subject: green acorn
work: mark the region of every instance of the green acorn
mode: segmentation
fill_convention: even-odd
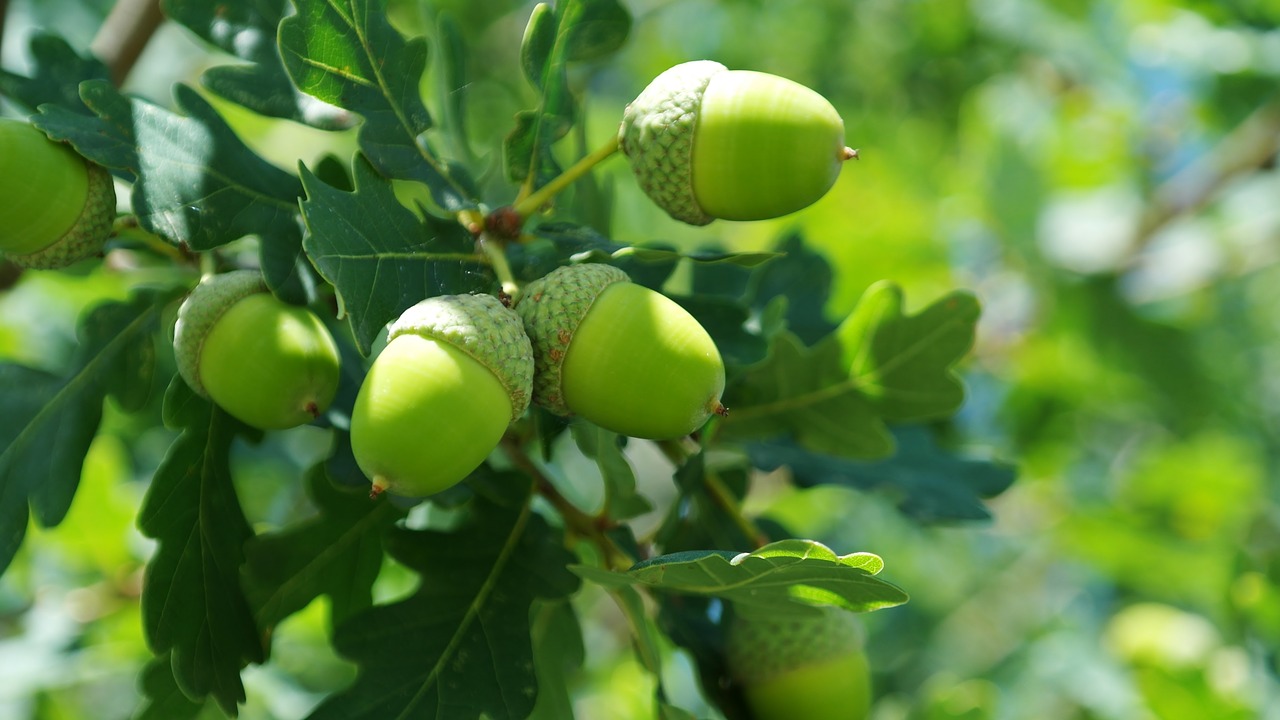
[[[643,190],[673,218],[699,226],[718,218],[730,220],[758,220],[781,216],[801,209],[822,198],[834,183],[844,162],[858,154],[844,145],[844,123],[832,105],[817,92],[787,79],[761,72],[731,71],[719,63],[705,60],[678,64],[658,76],[626,107],[618,139]]]
[[[521,416],[529,405],[534,367],[531,345],[516,314],[490,295],[454,295],[428,298],[405,311],[389,328],[388,344],[375,359],[361,387],[351,416],[351,444],[357,463],[372,482],[374,495],[386,490],[402,496],[419,497],[436,493],[456,484],[481,465],[500,440],[510,423]]]
[[[44,133],[26,122],[0,118],[0,227],[0,252],[17,265],[38,269],[57,269],[100,253],[111,231],[116,209],[114,185],[110,175],[104,168],[85,159],[67,145],[50,140]]]
[[[861,627],[855,614],[840,608],[824,607],[816,615],[754,618],[735,616],[727,634],[726,659],[731,674],[740,686],[756,720],[864,720],[869,714],[871,692],[869,667],[864,653]]]
[[[231,415],[251,426],[267,430],[291,428],[309,422],[326,410],[336,394],[340,362],[337,345],[320,319],[305,308],[286,304],[270,293],[258,271],[244,270],[207,277],[198,285],[180,306],[173,341],[179,372],[195,392],[213,401]]]
[[[669,439],[685,436],[701,427],[712,413],[725,413],[720,401],[725,381],[723,361],[710,335],[687,311],[662,294],[631,282],[625,272],[601,263],[562,267],[526,287],[516,307],[533,345],[536,368],[533,392],[535,402],[560,415],[575,414],[613,432],[640,438]]]

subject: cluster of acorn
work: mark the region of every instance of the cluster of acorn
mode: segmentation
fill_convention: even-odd
[[[560,415],[575,414],[621,434],[656,440],[688,435],[718,411],[725,380],[723,362],[710,336],[688,312],[660,293],[632,283],[624,272],[609,265],[565,266],[528,285],[513,310],[489,294],[430,297],[405,311],[389,328],[387,344],[372,363],[358,394],[349,423],[353,453],[375,489],[413,497],[434,494],[459,482],[479,466],[499,442],[510,423],[523,415],[532,400]],[[337,391],[339,351],[324,324],[305,308],[290,306],[270,294],[257,271],[243,270],[207,277],[187,298],[178,312],[174,341],[179,370],[191,387],[243,422],[266,430],[302,425],[326,409]]]
[[[358,393],[350,420],[351,445],[358,463],[377,491],[424,497],[452,486],[478,468],[532,401],[559,415],[578,415],[618,434],[658,440],[686,436],[719,412],[725,380],[722,358],[706,330],[686,311],[664,295],[630,282],[626,274],[613,266],[591,264],[563,267],[526,286],[511,309],[489,294],[430,297],[405,311],[389,328],[388,343],[374,360]],[[672,217],[691,224],[779,217],[812,204],[832,187],[843,162],[858,155],[844,145],[843,121],[825,97],[801,85],[769,74],[728,70],[717,62],[697,61],[675,66],[657,77],[625,110],[617,141],[643,190]],[[327,409],[337,392],[340,362],[338,348],[324,323],[308,309],[287,304],[270,293],[258,271],[244,270],[206,277],[179,309],[173,340],[179,371],[188,384],[234,417],[260,429],[285,429],[309,422]],[[56,269],[101,252],[115,216],[115,194],[109,173],[24,122],[0,119],[0,163],[19,171],[0,173],[0,253],[23,267]],[[729,635],[728,660],[758,720],[792,717],[863,718],[868,710],[867,669],[854,619],[845,611],[829,610],[801,622],[738,619]]]

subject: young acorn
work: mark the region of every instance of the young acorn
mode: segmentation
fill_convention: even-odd
[[[565,266],[526,286],[515,307],[533,344],[536,371],[533,390],[534,401],[559,415],[576,414],[612,432],[639,438],[670,439],[685,436],[701,427],[712,413],[726,413],[720,400],[725,385],[724,363],[712,339],[694,317],[666,296],[630,281],[625,271],[603,264]]]
[[[715,61],[701,60],[676,65],[656,77],[625,110],[618,141],[643,191],[674,218],[693,225],[706,225],[714,219],[757,220],[778,217],[801,209],[822,198],[834,183],[844,162],[858,155],[844,144],[844,123],[835,108],[817,92],[785,78],[753,71],[731,71]]]
[[[387,490],[402,496],[419,497],[436,493],[455,485],[480,466],[499,441],[512,421],[520,417],[529,405],[534,367],[532,348],[516,314],[490,295],[454,295],[428,298],[405,311],[389,328],[388,343],[375,359],[358,393],[350,423],[351,445],[358,465],[372,481],[372,496]]]
[[[337,345],[322,321],[308,309],[284,303],[269,292],[258,270],[243,270],[205,277],[180,306],[174,336],[174,346],[179,372],[194,391],[207,398],[244,423],[265,430],[286,429],[309,422],[326,410],[337,392],[340,362]]]
[[[50,140],[44,133],[26,122],[0,118],[0,227],[0,252],[17,265],[37,269],[57,269],[100,253],[111,231],[116,211],[116,197],[112,178],[104,168],[85,159],[67,145]]]
[[[764,618],[760,619],[735,616],[728,632],[726,658],[730,672],[742,688],[755,720],[864,720],[869,714],[871,694],[870,673],[863,647],[861,627],[854,613],[835,607],[824,607],[819,614],[805,617]]]

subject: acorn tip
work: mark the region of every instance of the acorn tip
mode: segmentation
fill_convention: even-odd
[[[842,160],[848,161],[849,160],[855,160],[860,159],[859,150],[847,147],[844,147],[841,153]]]

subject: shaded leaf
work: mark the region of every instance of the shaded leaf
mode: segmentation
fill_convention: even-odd
[[[81,100],[79,89],[80,82],[94,79],[109,80],[109,70],[102,62],[90,55],[81,56],[60,36],[49,33],[34,33],[29,44],[33,70],[30,78],[0,68],[0,95],[19,103],[33,111],[45,104],[53,104],[69,112],[84,114],[92,113]]]
[[[730,413],[722,427],[730,437],[763,438],[789,435],[808,450],[848,457],[876,458],[889,455],[894,447],[885,420],[906,421],[945,416],[957,410],[963,400],[963,387],[951,367],[970,349],[980,308],[971,293],[955,292],[943,297],[915,316],[902,314],[902,291],[890,283],[880,283],[869,288],[851,315],[828,338],[809,349],[789,332],[775,335],[768,358],[748,370],[725,394]]]
[[[487,716],[497,720],[528,717],[537,697],[529,611],[535,600],[549,601],[564,598],[576,590],[579,581],[565,568],[574,558],[562,547],[562,538],[530,509],[529,483],[519,476],[503,476],[484,487],[493,494],[478,494],[468,507],[466,520],[452,532],[395,530],[388,536],[388,549],[395,558],[421,576],[419,591],[404,601],[372,608],[341,626],[334,639],[339,653],[356,661],[361,668],[353,686],[323,702],[311,716],[312,720],[383,720],[387,718],[450,718]]]
[[[755,267],[780,256],[776,252],[744,252],[738,253],[704,249],[683,251],[666,247],[644,247],[619,244],[602,235],[590,227],[567,222],[555,222],[538,225],[530,231],[535,237],[550,242],[543,245],[556,260],[550,267],[567,262],[609,262],[621,265],[626,261],[639,262],[655,266],[671,265],[684,258],[700,264],[730,264],[742,267]],[[532,266],[536,268],[526,279],[535,279],[550,270],[543,270],[549,263],[541,257],[530,257],[526,248],[525,255],[513,256],[513,267]],[[663,273],[668,273],[672,270],[666,267]]]
[[[1013,483],[1017,472],[1012,466],[997,462],[962,458],[940,448],[927,428],[916,426],[894,428],[897,450],[893,457],[879,462],[862,462],[835,456],[816,454],[785,442],[749,444],[747,450],[753,464],[764,471],[785,466],[789,468],[796,483],[805,487],[827,484],[836,484],[888,495],[903,513],[923,523],[989,518],[989,513],[981,500],[999,495]]]
[[[671,504],[656,536],[657,541],[666,553],[702,549],[731,549],[751,546],[757,538],[747,536],[743,529],[707,486],[706,454],[701,452],[691,456],[673,475],[679,494]],[[748,485],[748,473],[743,469],[716,470],[716,477],[735,503],[740,502],[745,495]]]
[[[581,626],[571,604],[567,601],[549,602],[534,602],[531,612],[531,630],[534,662],[538,685],[538,698],[528,720],[562,720],[573,716],[572,699],[569,692],[570,680],[569,673],[581,667],[585,659],[585,650]]]
[[[907,601],[907,594],[897,587],[874,576],[883,568],[883,560],[869,552],[838,555],[822,544],[812,540],[789,539],[771,543],[750,553],[736,553],[725,551],[685,551],[661,556],[638,563],[623,574],[588,566],[576,565],[570,568],[585,579],[607,587],[641,585],[669,592],[714,596],[734,603],[737,611],[744,615],[772,617],[813,613],[816,605],[834,605],[858,612],[865,612],[901,604]]]
[[[493,282],[485,260],[476,251],[471,236],[457,223],[428,217],[424,221],[397,201],[390,182],[380,177],[365,159],[359,157],[355,165],[355,190],[349,193],[329,186],[303,167],[302,179],[308,198],[301,204],[307,230],[304,247],[320,274],[335,287],[343,314],[349,314],[355,339],[362,353],[369,354],[373,341],[382,328],[407,308],[427,297],[488,289]]]
[[[367,489],[336,488],[325,474],[323,465],[317,465],[308,476],[309,493],[320,514],[275,533],[258,535],[246,543],[244,577],[246,593],[258,624],[266,632],[290,615],[304,608],[321,594],[330,597],[331,623],[334,627],[372,605],[372,586],[382,566],[383,550],[382,536],[403,513],[384,498],[369,500]]]
[[[183,380],[175,377],[165,398],[165,423],[182,431],[154,474],[137,521],[142,533],[158,542],[155,553],[148,564],[141,601],[144,630],[148,643],[157,655],[171,654],[175,681],[189,698],[212,696],[223,710],[232,716],[246,697],[239,673],[246,664],[265,660],[264,647],[239,581],[244,544],[253,534],[241,509],[230,475],[229,455],[234,437],[243,426],[191,391]]]
[[[104,303],[93,308],[81,316],[77,331],[79,344],[65,378],[15,364],[0,363],[0,394],[4,399],[4,408],[0,415],[0,571],[7,567],[22,542],[28,523],[28,507],[42,527],[60,524],[69,509],[80,479],[86,454],[98,430],[106,396],[114,396],[124,411],[138,410],[148,403],[156,362],[154,335],[159,329],[163,307],[177,295],[172,291],[140,291],[127,301]]]
[[[45,108],[35,123],[55,138],[68,140],[85,156],[123,176],[136,178],[132,191],[132,207],[143,228],[172,242],[203,252],[249,235],[259,236],[264,277],[272,289],[292,300],[300,300],[301,227],[297,205],[302,189],[298,179],[268,163],[243,144],[216,111],[192,88],[177,84],[174,98],[186,117],[139,99],[126,97],[105,81],[90,81],[82,86],[82,96],[101,122],[90,123],[57,108]]]
[[[279,45],[285,66],[297,88],[327,103],[358,113],[365,119],[358,132],[358,145],[378,172],[389,178],[420,181],[427,186],[434,202],[449,213],[475,207],[475,189],[465,171],[442,160],[421,137],[435,125],[419,94],[419,81],[425,69],[428,51],[424,38],[406,40],[388,23],[385,0],[292,0],[298,12],[280,22]]]
[[[604,515],[615,520],[625,520],[648,512],[653,507],[649,500],[637,492],[635,472],[623,453],[620,436],[590,423],[581,422],[571,424],[571,432],[578,447],[585,456],[594,459],[601,473],[605,488]]]
[[[288,0],[263,0],[211,3],[206,0],[162,0],[165,16],[186,27],[206,42],[248,63],[240,65],[218,65],[205,70],[201,77],[202,84],[216,94],[265,116],[287,119],[329,130],[345,129],[354,126],[357,116],[297,91],[286,72],[276,42],[277,28],[288,7]]]
[[[787,236],[778,249],[785,257],[760,268],[752,275],[749,285],[749,304],[761,313],[778,298],[786,299],[785,312],[786,327],[805,344],[813,344],[831,332],[835,326],[826,318],[825,305],[830,296],[833,273],[829,263],[806,245],[799,234]]]
[[[139,689],[144,700],[133,716],[135,720],[191,720],[198,717],[204,709],[204,702],[194,702],[184,694],[177,684],[173,674],[170,656],[166,654],[153,659],[144,666],[139,679]]]

